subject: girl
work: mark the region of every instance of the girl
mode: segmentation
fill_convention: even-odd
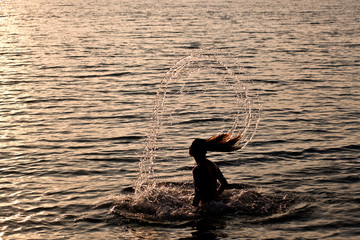
[[[189,153],[195,160],[197,165],[193,168],[193,174],[195,191],[195,195],[193,201],[193,206],[197,207],[198,205],[202,206],[205,204],[220,200],[220,195],[228,185],[227,181],[216,164],[206,158],[207,151],[214,151],[227,152],[234,151],[241,148],[240,146],[236,146],[237,142],[241,139],[241,135],[235,137],[230,139],[230,135],[227,133],[225,134],[218,135],[206,140],[202,139],[195,139],[192,143],[189,149]],[[221,182],[220,183],[219,187],[217,187],[217,181]]]

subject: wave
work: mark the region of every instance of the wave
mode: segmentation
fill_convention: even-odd
[[[126,75],[130,75],[132,73],[128,72],[120,72],[116,73],[102,74],[83,75],[71,76],[74,78],[90,78],[107,77],[114,77]]]
[[[351,145],[346,145],[337,147],[325,148],[318,148],[312,147],[299,151],[275,151],[263,153],[263,154],[268,156],[289,157],[297,157],[306,155],[311,154],[326,154],[333,153],[350,152],[354,152],[358,153],[360,149],[360,145],[358,144],[349,144]]]

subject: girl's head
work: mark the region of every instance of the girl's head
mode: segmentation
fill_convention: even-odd
[[[200,161],[205,158],[207,151],[229,152],[237,150],[241,148],[242,147],[238,145],[238,143],[241,138],[241,134],[232,138],[229,137],[231,136],[227,133],[224,134],[216,135],[206,140],[202,139],[195,139],[192,143],[189,149],[189,154],[193,157],[194,157],[197,162]]]
[[[189,149],[189,154],[196,159],[201,157],[205,157],[208,150],[208,146],[207,145],[206,140],[202,139],[195,139],[192,143]]]

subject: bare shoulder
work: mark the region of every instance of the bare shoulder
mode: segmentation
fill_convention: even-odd
[[[195,173],[199,171],[199,166],[195,166],[192,170],[193,173]]]
[[[209,161],[209,164],[214,168],[217,170],[219,170],[219,168],[216,163],[215,163],[211,161]]]

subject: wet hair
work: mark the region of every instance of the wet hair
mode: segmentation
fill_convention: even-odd
[[[229,133],[226,133],[222,134],[216,135],[206,140],[202,139],[195,139],[192,143],[189,149],[189,154],[192,156],[204,154],[208,151],[227,152],[231,152],[240,149],[242,146],[237,145],[237,144],[241,138],[241,134],[237,136],[231,138]]]

